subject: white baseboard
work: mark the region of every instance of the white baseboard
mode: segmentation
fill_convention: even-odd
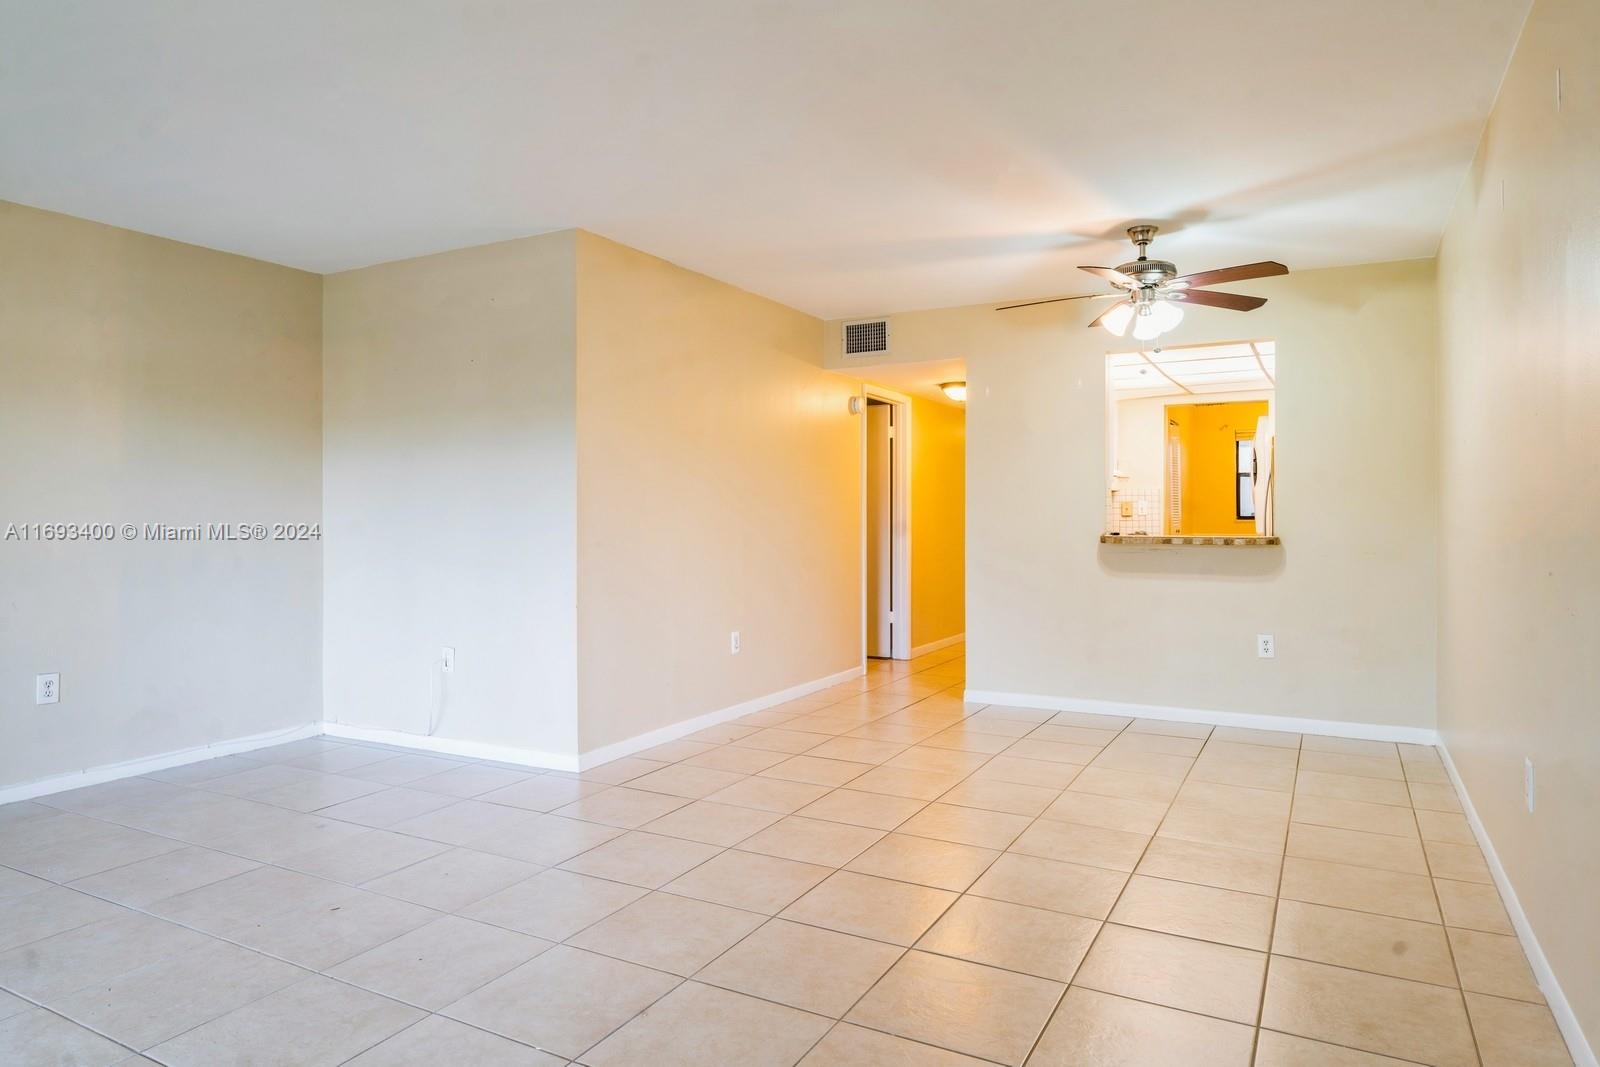
[[[236,754],[323,734],[323,723],[312,723],[301,726],[237,738],[112,764],[107,764],[0,788],[0,804],[15,802],[167,769],[222,756]]]
[[[1599,1067],[1596,1057],[1543,951],[1488,834],[1472,803],[1471,798],[1446,746],[1440,742],[1439,748],[1448,774],[1462,802],[1466,818],[1483,854],[1534,975],[1569,1049],[1576,1067]]]
[[[579,769],[578,757],[570,753],[559,753],[444,737],[424,735],[394,730],[363,727],[334,722],[322,723],[323,731],[327,736],[349,740],[373,742],[422,751],[519,765],[551,770],[574,771]]]
[[[1068,711],[1178,722],[1320,734],[1331,736],[1431,745],[1438,744],[1438,732],[1431,728],[1352,722],[1131,703],[1022,693],[968,689],[963,696],[967,703],[992,704],[1043,710]]]
[[[940,650],[965,641],[965,633],[963,632],[951,636],[910,648],[910,658],[914,658]]]
[[[587,769],[674,740],[703,729],[792,700],[860,676],[864,673],[864,666],[857,666],[840,672],[758,697],[580,754],[578,758],[578,769]]]

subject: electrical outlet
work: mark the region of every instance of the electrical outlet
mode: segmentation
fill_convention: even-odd
[[[36,674],[36,705],[55,704],[59,702],[59,690],[60,678],[59,673]]]
[[[1529,813],[1533,813],[1535,809],[1535,775],[1534,766],[1530,758],[1524,758],[1524,788],[1526,808]]]
[[[1275,658],[1275,643],[1274,636],[1270,634],[1257,634],[1256,639],[1256,649],[1258,658],[1268,659]]]
[[[733,631],[730,635],[730,653],[736,655],[740,653],[741,649],[741,636],[739,631]]]
[[[450,673],[454,671],[456,659],[456,651],[454,647],[446,646],[441,649],[441,659],[442,671],[445,673]]]

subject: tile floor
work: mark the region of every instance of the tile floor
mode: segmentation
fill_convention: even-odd
[[[1408,1063],[1532,1067],[1570,1063],[1435,750],[1424,747],[962,704],[960,648],[903,664],[875,663],[864,678],[574,776],[319,738],[0,807],[0,1063],[29,1064],[540,1065],[1009,1065],[1359,1067]]]

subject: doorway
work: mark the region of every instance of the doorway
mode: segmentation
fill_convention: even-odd
[[[863,420],[864,552],[864,649],[867,658],[910,659],[910,583],[909,512],[910,402],[908,397],[870,386],[865,391],[865,416]]]

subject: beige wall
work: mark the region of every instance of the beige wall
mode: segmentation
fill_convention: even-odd
[[[1594,207],[1600,172],[1600,9],[1590,0],[1541,0],[1535,5],[1441,250],[1441,569],[1439,683],[1441,733],[1562,988],[1591,1042],[1600,1037],[1600,834],[1594,823],[1600,808],[1600,555],[1600,419],[1600,217]],[[1536,764],[1537,811],[1527,813],[1522,792],[1524,757]],[[1567,90],[1557,111],[1555,92],[1557,67]]]
[[[581,749],[589,751],[708,712],[858,666],[861,660],[860,420],[847,412],[857,384],[819,368],[820,320],[588,233],[578,234],[578,368],[579,692]],[[729,635],[742,633],[742,653],[730,655]]]
[[[569,231],[367,268],[326,277],[324,314],[326,579],[324,600],[326,712],[330,722],[422,734],[442,702],[437,736],[568,755],[576,752],[575,234]],[[446,676],[437,667],[442,646],[456,648],[457,670]]]
[[[910,527],[911,531],[911,643],[912,649],[961,634],[965,625],[965,417],[963,408],[913,395],[912,402]]]
[[[1434,278],[1432,262],[1418,261],[1296,273],[1239,287],[1272,300],[1249,317],[1201,308],[1167,339],[1173,345],[1263,337],[1277,339],[1280,482],[1277,516],[1283,547],[1252,550],[1101,546],[1106,446],[1104,360],[1118,340],[1084,325],[1097,311],[1074,302],[998,313],[985,305],[892,316],[897,360],[968,359],[967,634],[969,685],[976,690],[1432,728],[1435,720]],[[1274,633],[1279,655],[1270,661],[1254,657],[1254,634]]]
[[[0,422],[5,460],[0,465],[0,523],[104,523],[317,522],[320,517],[320,280],[317,276],[55,214],[0,202]],[[0,542],[0,784],[12,784],[314,722],[320,718],[320,546],[316,541],[159,542],[117,540],[106,542]],[[32,678],[47,671],[61,673],[61,703],[35,707]]]

